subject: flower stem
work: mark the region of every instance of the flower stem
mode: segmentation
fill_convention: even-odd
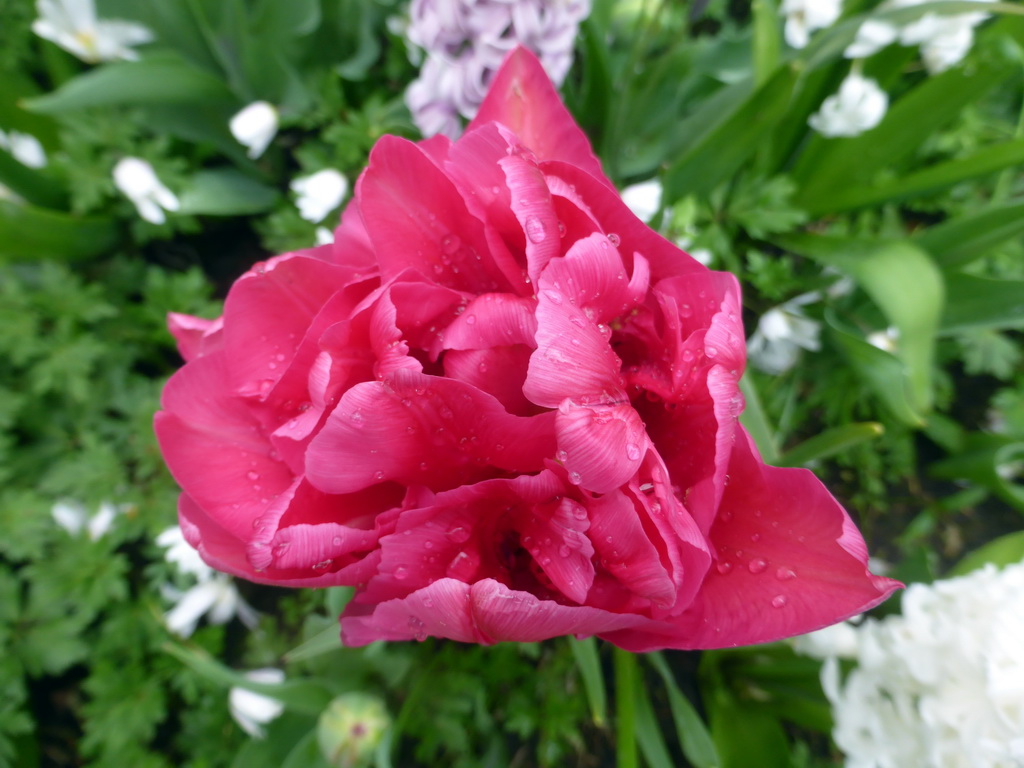
[[[616,740],[617,768],[638,768],[638,752],[636,738],[636,717],[635,706],[638,672],[636,656],[632,653],[615,647],[614,656],[616,710]]]

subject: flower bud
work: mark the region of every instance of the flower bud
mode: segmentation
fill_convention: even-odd
[[[320,716],[318,724],[318,739],[322,754],[330,766],[337,768],[357,768],[370,765],[374,753],[392,722],[383,702],[377,697],[359,693],[350,693],[335,698]]]

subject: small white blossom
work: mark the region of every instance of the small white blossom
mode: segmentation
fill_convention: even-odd
[[[258,739],[265,738],[264,726],[278,717],[284,710],[284,704],[277,699],[236,686],[229,690],[229,709],[232,716],[241,727],[251,736]],[[264,668],[247,672],[244,676],[256,683],[277,684],[284,682],[285,676],[283,671],[275,668]]]
[[[232,134],[238,142],[247,148],[247,154],[250,158],[255,159],[261,156],[277,133],[279,122],[279,117],[277,109],[269,103],[264,101],[258,101],[250,104],[234,115],[231,119],[229,125]]]
[[[332,230],[326,227],[318,227],[315,231],[315,244],[318,246],[329,244],[334,242],[334,234]]]
[[[770,374],[777,375],[789,370],[795,365],[801,349],[815,351],[819,350],[820,322],[802,315],[801,306],[821,299],[820,294],[813,292],[802,295],[769,310],[760,318],[757,329],[747,342],[748,355],[752,364]]]
[[[47,166],[46,154],[41,144],[34,136],[16,131],[5,132],[0,129],[0,147],[8,152],[22,164],[28,167],[37,169]]]
[[[859,640],[855,626],[848,622],[841,622],[834,625],[809,633],[792,638],[790,644],[798,653],[822,660],[832,657],[850,659],[855,658],[859,647]]]
[[[51,510],[51,514],[55,522],[72,536],[78,536],[84,529],[92,541],[98,540],[108,532],[120,510],[110,502],[102,502],[95,514],[89,515],[84,506],[79,503],[62,501],[55,504]]]
[[[811,33],[815,31],[832,25],[840,16],[842,4],[841,0],[784,0],[780,9],[786,18],[784,30],[784,35],[787,42],[792,48],[804,48],[807,44]]]
[[[888,96],[875,81],[864,77],[855,72],[848,75],[841,85],[838,93],[826,98],[819,111],[809,118],[808,125],[826,137],[851,137],[859,135],[877,126],[885,115],[888,105]]]
[[[704,248],[687,249],[688,254],[694,259],[704,266],[710,266],[714,259],[714,255],[711,250]]]
[[[348,191],[348,180],[338,171],[331,169],[325,169],[309,176],[301,177],[292,181],[290,188],[297,196],[296,204],[303,219],[318,224],[332,211],[340,205]]]
[[[877,348],[890,353],[894,353],[897,349],[900,335],[897,328],[891,326],[882,331],[876,331],[867,335],[866,339],[868,343]]]
[[[835,724],[833,737],[847,757],[847,765],[862,768],[1019,768],[1024,762],[1024,609],[1024,562],[999,570],[991,564],[963,577],[910,586],[904,594],[902,615],[867,621],[856,629],[856,667],[843,681],[834,656],[827,661],[822,671],[822,686],[832,705]]]
[[[845,50],[843,55],[847,58],[863,58],[871,55],[896,41],[900,31],[898,27],[887,22],[869,19],[859,27],[854,41]]]
[[[94,63],[119,59],[133,60],[139,56],[131,47],[153,41],[153,34],[149,29],[138,23],[121,20],[98,20],[93,0],[37,0],[36,6],[39,17],[33,22],[32,29],[38,36],[51,41],[86,62]]]
[[[164,555],[164,559],[169,563],[173,564],[180,573],[195,576],[201,580],[208,578],[213,575],[213,569],[202,560],[198,551],[187,542],[180,526],[172,526],[159,534],[156,538],[156,543],[167,550]]]
[[[200,620],[204,615],[211,624],[225,624],[236,616],[250,629],[255,628],[258,622],[258,616],[254,609],[245,602],[238,592],[230,576],[220,573],[216,573],[211,576],[201,580],[194,586],[183,592],[170,585],[164,584],[161,591],[165,599],[175,603],[174,607],[164,614],[164,623],[170,631],[182,637],[189,637],[195,630]]]
[[[646,223],[651,221],[660,209],[663,190],[661,182],[657,178],[640,183],[631,185],[623,189],[621,193],[622,199],[634,214]]]
[[[165,211],[177,211],[180,206],[179,200],[157,177],[151,165],[147,162],[138,158],[126,157],[119,161],[113,170],[114,184],[136,207],[140,216],[147,221],[156,224],[163,224],[166,219]]]

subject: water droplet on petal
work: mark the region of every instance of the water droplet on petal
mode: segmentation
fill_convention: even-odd
[[[408,576],[408,570],[404,567],[399,565],[394,571],[393,575],[396,580],[405,580]]]
[[[608,233],[607,238],[614,246],[618,247],[621,243],[621,239],[619,235],[615,233]]]
[[[681,305],[679,310],[681,317],[686,318],[690,318],[693,314],[693,309],[689,304],[685,303]]]
[[[259,473],[250,470],[247,474],[248,479],[252,481],[257,481],[260,477]]]
[[[785,567],[779,567],[776,572],[776,578],[781,581],[787,581],[796,578],[796,573],[792,569]]]
[[[377,480],[383,480],[385,476],[385,475],[384,471],[379,470],[374,473],[374,478]]]
[[[568,459],[568,455],[567,451],[563,450],[558,450],[556,453],[556,457],[558,461],[564,462]]]
[[[448,531],[446,535],[452,541],[456,543],[465,543],[470,537],[470,531],[463,527],[455,527]]]
[[[530,215],[526,219],[524,225],[525,231],[528,238],[532,243],[538,244],[542,242],[546,239],[546,231],[544,225],[538,217]]]
[[[333,559],[327,559],[317,563],[312,566],[313,570],[325,570],[333,564]]]
[[[731,572],[733,566],[731,562],[725,561],[719,561],[716,566],[718,573],[722,575],[726,575]]]
[[[580,473],[576,471],[569,472],[568,478],[571,484],[578,485],[582,482],[582,477]]]
[[[788,602],[787,598],[783,595],[777,595],[772,599],[771,604],[773,608],[781,608],[785,606]]]
[[[717,348],[709,346],[705,349],[705,353],[708,358],[713,358],[717,356],[718,352]]]
[[[767,566],[767,562],[763,559],[759,558],[755,558],[748,563],[748,569],[750,573],[755,574],[763,573]]]
[[[476,316],[472,314],[465,315],[465,323],[469,325],[474,325],[477,320]]]
[[[444,237],[441,243],[442,251],[447,255],[452,255],[456,253],[461,245],[461,239],[456,235],[452,234]]]
[[[641,450],[637,445],[632,443],[628,443],[625,449],[627,458],[631,461],[635,461],[640,459],[641,455]]]
[[[543,290],[542,295],[552,303],[556,305],[561,305],[563,302],[563,298],[561,294],[555,291],[551,290]]]

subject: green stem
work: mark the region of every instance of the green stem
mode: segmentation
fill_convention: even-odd
[[[638,768],[638,751],[636,737],[636,696],[638,676],[638,668],[636,656],[632,653],[615,647],[614,656],[616,710],[616,736],[617,768]]]

